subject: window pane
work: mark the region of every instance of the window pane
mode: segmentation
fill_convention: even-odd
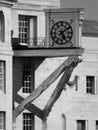
[[[86,92],[89,93],[94,94],[95,92],[95,77],[93,76],[86,76]]]
[[[96,121],[96,130],[98,130],[98,121]]]
[[[23,79],[22,84],[23,82],[22,87],[23,94],[24,93],[30,93],[31,91],[31,64],[29,63],[24,63],[23,66]]]
[[[4,15],[2,11],[0,11],[0,41],[4,42]]]
[[[27,18],[26,17],[28,16],[19,16],[19,26],[18,24],[19,28],[19,36],[21,43],[27,43],[27,38],[29,34],[28,35],[29,31],[29,27],[28,29],[29,25],[29,22]]]
[[[0,61],[0,92],[4,92],[4,88],[5,76],[5,62],[4,61]]]
[[[5,117],[4,113],[0,112],[0,130],[6,130],[4,129],[5,127]]]
[[[86,125],[84,120],[78,120],[77,123],[77,130],[86,130]]]
[[[19,35],[20,41],[21,43],[25,43],[30,45],[34,45],[35,47],[36,44],[33,40],[36,36],[37,38],[37,17],[35,16],[31,16],[19,15],[19,20],[18,18],[19,24],[18,25]],[[34,43],[33,42],[32,44],[30,39],[32,39],[32,43],[33,41]]]
[[[31,113],[24,113],[23,116],[23,130],[31,130],[32,128],[32,118]]]

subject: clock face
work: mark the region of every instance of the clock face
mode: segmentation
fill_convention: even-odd
[[[71,40],[73,36],[73,30],[71,24],[67,23],[69,22],[62,21],[58,21],[60,22],[56,22],[52,27],[50,32],[51,38],[53,41],[54,42],[59,45],[64,45],[71,41]]]

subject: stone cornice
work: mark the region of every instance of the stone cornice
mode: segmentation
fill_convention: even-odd
[[[57,6],[55,7],[60,6],[60,4],[59,0],[28,0],[30,1],[24,0],[18,0],[17,3],[27,4],[34,5],[47,6]]]
[[[0,0],[0,5],[7,6],[13,6],[16,2],[16,0]]]
[[[3,0],[6,1],[13,2],[17,2],[17,0]]]
[[[30,1],[22,0],[17,0],[17,2],[13,7],[13,9],[15,9],[19,10],[17,9],[22,10],[37,10],[35,11],[39,10],[37,11],[41,10],[40,11],[44,9],[51,8],[55,8],[60,7],[60,3],[59,0],[58,1],[56,0],[50,0],[52,1],[48,0],[50,1],[46,0],[48,1],[44,0],[28,0]]]
[[[43,11],[43,9],[49,9],[49,8],[57,8],[57,6],[54,6],[53,5],[51,6],[51,5],[43,4],[44,5],[36,4],[36,3],[35,4],[29,4],[29,3],[28,4],[25,4],[25,3],[17,3],[13,6],[13,9],[15,9],[15,10]],[[59,7],[59,6],[58,7]]]

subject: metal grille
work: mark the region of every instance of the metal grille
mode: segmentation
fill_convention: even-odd
[[[31,37],[33,38],[28,38],[28,41],[29,45],[28,43],[29,47],[36,47],[40,48],[41,47],[45,47],[45,37]]]

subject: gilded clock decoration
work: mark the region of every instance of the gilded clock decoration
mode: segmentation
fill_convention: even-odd
[[[52,27],[50,32],[51,38],[53,41],[54,42],[59,45],[63,45],[66,44],[71,41],[71,40],[73,36],[73,30],[71,24],[67,23],[69,22],[63,21],[58,21],[60,22],[56,22]]]

